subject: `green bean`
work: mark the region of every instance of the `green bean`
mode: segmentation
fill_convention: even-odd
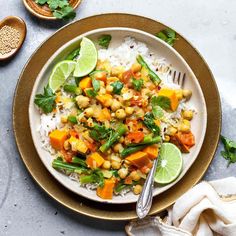
[[[80,48],[76,49],[69,54],[65,59],[66,60],[72,60],[76,58],[79,54],[80,52]]]

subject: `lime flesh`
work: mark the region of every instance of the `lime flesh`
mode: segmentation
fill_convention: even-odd
[[[77,64],[74,72],[74,76],[77,77],[82,77],[87,75],[91,72],[93,71],[96,66],[97,62],[97,50],[93,42],[89,39],[85,37],[84,37],[81,42],[80,47],[81,47],[80,51],[80,55],[78,59],[77,60]]]
[[[159,154],[158,164],[155,176],[155,182],[159,183],[160,184],[167,184],[173,182],[179,175],[182,169],[183,163],[183,161],[182,156],[180,151],[174,144],[168,143],[163,143],[160,150],[160,156]]]
[[[67,79],[71,74],[74,70],[76,65],[76,62],[68,60],[65,60],[60,62],[54,67],[49,79],[49,86],[54,92],[58,90],[65,82]]]

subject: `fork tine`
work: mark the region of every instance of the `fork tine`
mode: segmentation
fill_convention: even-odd
[[[186,76],[185,72],[182,77],[180,85],[182,89],[184,86]]]
[[[176,71],[174,71],[173,76],[173,82],[176,83]]]
[[[181,80],[181,73],[179,71],[177,79],[177,84],[180,85],[182,84],[180,84]]]

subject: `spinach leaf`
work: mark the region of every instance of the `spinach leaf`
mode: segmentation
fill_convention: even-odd
[[[103,35],[99,37],[98,42],[99,45],[107,49],[109,46],[110,42],[112,38],[112,36],[110,35]]]
[[[149,112],[145,114],[143,122],[147,128],[151,130],[154,134],[155,135],[159,135],[160,133],[160,128],[155,124],[154,119],[155,119],[153,114],[150,112]]]
[[[135,90],[140,91],[141,91],[142,88],[144,83],[143,80],[144,79],[137,79],[133,78],[132,81],[132,86],[133,86]]]
[[[170,107],[171,103],[169,98],[164,96],[154,96],[153,98],[152,96],[151,102],[152,106],[159,106],[164,109],[170,109]]]
[[[113,88],[113,93],[116,94],[120,94],[122,89],[124,85],[122,82],[118,81],[117,81],[113,83],[111,83],[111,85]]]

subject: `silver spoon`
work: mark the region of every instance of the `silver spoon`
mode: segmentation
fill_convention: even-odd
[[[150,171],[148,175],[144,185],[141,193],[138,199],[136,206],[136,212],[139,218],[141,219],[145,217],[149,212],[152,205],[153,194],[154,178],[156,171],[158,160],[158,156],[153,162],[153,166]]]

